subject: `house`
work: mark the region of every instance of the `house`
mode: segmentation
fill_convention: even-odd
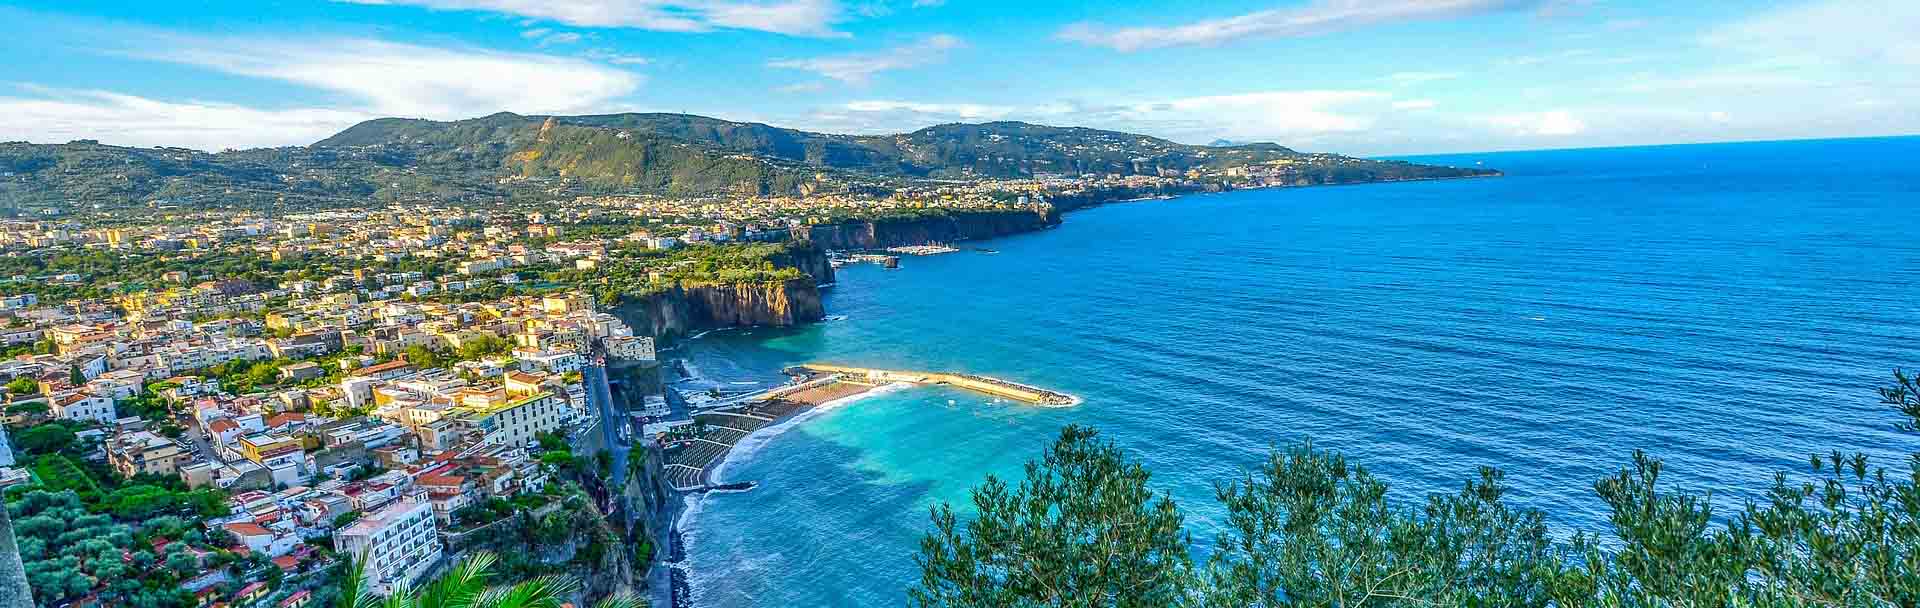
[[[277,535],[257,523],[243,522],[225,524],[221,527],[235,536],[239,543],[250,551],[270,558],[285,555],[300,543],[293,535]]]
[[[110,466],[122,475],[129,477],[140,474],[175,475],[180,471],[180,467],[192,459],[192,454],[181,448],[179,444],[149,431],[137,431],[118,434],[106,442],[104,446]]]
[[[311,592],[303,589],[290,595],[275,606],[278,608],[306,608],[311,600]]]
[[[80,421],[90,421],[102,423],[110,423],[117,417],[113,399],[94,395],[83,391],[76,390],[53,395],[49,400],[50,412],[55,418]]]

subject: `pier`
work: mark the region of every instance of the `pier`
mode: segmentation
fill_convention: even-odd
[[[797,367],[797,369],[820,374],[836,375],[847,380],[884,384],[894,382],[928,385],[947,385],[993,396],[1048,407],[1069,407],[1081,402],[1077,397],[1029,385],[980,375],[934,372],[889,370],[853,367],[816,363],[809,363]]]

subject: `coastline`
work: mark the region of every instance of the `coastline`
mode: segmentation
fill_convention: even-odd
[[[737,462],[744,462],[777,437],[813,419],[870,397],[895,393],[916,386],[911,384],[898,382],[874,387],[870,390],[828,401],[790,414],[772,424],[749,433],[735,444],[705,476],[709,484],[716,482],[725,483],[722,476]],[[670,568],[681,572],[687,579],[687,596],[683,598],[675,591],[673,606],[691,606],[696,598],[694,590],[700,587],[692,584],[692,571],[686,549],[698,539],[699,534],[694,525],[712,494],[729,494],[751,491],[751,489],[709,489],[684,492],[676,513],[672,516],[668,534],[677,539],[677,551],[682,559],[665,564]]]
[[[670,518],[668,534],[675,539],[674,553],[679,556],[679,560],[662,564],[685,578],[670,591],[671,606],[694,606],[698,586],[692,583],[693,571],[687,549],[702,532],[695,525],[711,494],[729,494],[747,492],[752,488],[714,488],[714,484],[727,484],[723,476],[728,470],[754,456],[774,439],[805,422],[873,395],[888,394],[916,386],[906,382],[890,382],[867,391],[814,405],[778,418],[766,426],[749,432],[732,446],[700,477],[706,489],[690,491],[672,490],[684,494]],[[1191,196],[1224,194],[1239,190],[1260,190],[1360,185],[1385,183],[1503,177],[1504,173],[1388,180],[1348,183],[1295,185],[1277,184],[1220,191],[1203,191],[1150,195],[1126,199],[1114,198],[1085,203],[1060,210],[1062,220],[1068,214],[1116,203],[1137,203],[1174,200]],[[669,349],[679,349],[724,327],[697,332],[677,341]],[[1084,398],[1067,393],[1070,403],[1040,407],[1075,407],[1084,403]],[[1028,232],[1040,232],[1060,226],[1061,220]],[[981,241],[1016,235],[998,235],[962,241]],[[990,376],[980,376],[991,380],[1007,382]],[[813,323],[830,321],[830,317]],[[833,286],[829,283],[818,287]]]

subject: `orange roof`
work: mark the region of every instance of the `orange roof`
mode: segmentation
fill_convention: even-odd
[[[408,367],[409,363],[403,359],[396,360],[361,368],[353,372],[352,375],[359,376],[370,376],[403,369]]]
[[[221,433],[232,430],[236,430],[240,427],[231,420],[222,418],[214,421],[208,424],[208,431],[215,433]]]
[[[223,526],[227,530],[239,536],[259,536],[272,534],[268,530],[259,525],[251,523],[230,523]]]
[[[291,412],[276,415],[268,419],[266,423],[268,427],[278,427],[291,422],[301,422],[305,420],[304,414]]]

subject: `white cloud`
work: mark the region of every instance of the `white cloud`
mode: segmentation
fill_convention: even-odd
[[[1490,124],[1519,136],[1567,136],[1579,134],[1586,130],[1586,124],[1570,112],[1562,110],[1497,115],[1489,118]]]
[[[1395,109],[1408,110],[1419,110],[1432,109],[1438,106],[1434,100],[1428,99],[1413,99],[1393,102],[1391,106]]]
[[[635,92],[644,80],[637,74],[573,58],[469,49],[456,50],[364,39],[340,39],[293,41],[172,37],[161,44],[143,45],[128,54],[148,59],[192,65],[243,76],[275,80],[334,92],[354,99],[357,108],[385,115],[447,119],[472,117],[504,110],[525,113],[560,113],[585,110],[604,110],[607,103]]]
[[[1055,125],[1083,126],[1147,134],[1183,141],[1204,142],[1223,138],[1239,141],[1307,142],[1329,134],[1362,132],[1374,124],[1376,113],[1387,111],[1389,96],[1379,91],[1269,91],[1137,101],[1098,105],[1072,101],[1017,106],[989,104],[887,100],[858,101],[816,111],[794,122],[819,130],[862,133],[890,133],[907,131],[938,123],[1016,120]]]
[[[809,71],[824,77],[850,84],[866,84],[875,74],[936,63],[943,60],[949,51],[965,46],[961,39],[942,34],[930,36],[918,42],[871,53],[860,53],[801,59],[782,59],[769,62],[768,67]]]
[[[417,6],[437,10],[461,10],[491,12],[552,21],[580,27],[632,28],[663,31],[696,32],[723,29],[751,30],[810,37],[846,37],[845,33],[834,30],[833,25],[842,19],[843,12],[838,2],[831,0],[779,0],[766,2],[735,0],[335,0],[361,4]]]
[[[648,65],[654,62],[648,57],[621,53],[606,49],[591,49],[580,54],[584,58],[616,65]]]
[[[1805,3],[1772,10],[1716,28],[1705,35],[1702,41],[1707,46],[1737,51],[1781,64],[1848,67],[1853,72],[1863,72],[1867,66],[1920,66],[1920,11],[1920,4],[1907,0],[1829,0]]]
[[[826,90],[827,86],[826,82],[816,81],[809,81],[780,86],[775,88],[775,91],[783,93],[811,93],[820,92]]]
[[[200,101],[170,102],[100,91],[79,91],[27,87],[32,96],[0,96],[0,132],[27,137],[31,141],[51,143],[93,138],[109,144],[139,146],[175,146],[211,150],[311,143],[376,115],[350,110],[321,108],[261,109],[232,104]]]
[[[475,117],[505,110],[533,114],[614,110],[645,81],[641,75],[576,58],[467,49],[448,49],[365,39],[276,40],[232,38],[200,38],[139,30],[120,30],[113,39],[125,46],[111,52],[136,58],[195,66],[233,75],[288,83],[330,93],[296,107],[278,108],[204,100],[165,100],[105,91],[22,87],[21,93],[0,97],[0,133],[21,134],[34,141],[93,139],[115,144],[184,146],[205,149],[309,144],[362,120],[385,116],[420,117],[446,120]],[[285,97],[315,97],[308,93],[282,92]]]
[[[1316,0],[1302,7],[1265,10],[1232,17],[1202,21],[1183,25],[1111,28],[1090,24],[1075,24],[1059,33],[1062,39],[1124,51],[1191,45],[1215,45],[1245,38],[1313,36],[1381,24],[1460,17],[1508,10],[1537,4],[1531,0]]]
[[[1015,107],[958,103],[925,103],[901,101],[856,101],[847,103],[843,107],[846,111],[863,113],[890,112],[901,112],[926,115],[939,115],[950,116],[960,120],[995,120],[1003,118],[1015,112]]]

